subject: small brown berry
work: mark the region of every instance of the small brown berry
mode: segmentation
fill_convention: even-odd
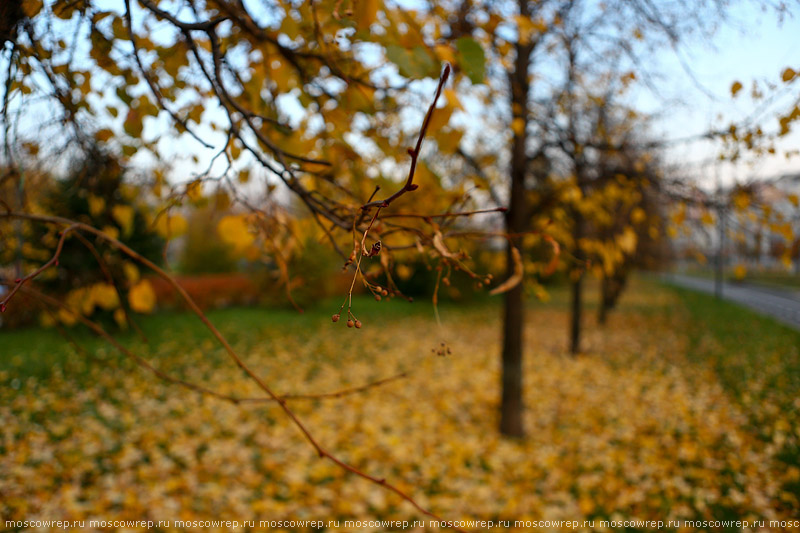
[[[381,295],[377,294],[374,297],[376,301],[381,301]]]
[[[337,313],[332,316],[332,322],[338,322],[340,318],[340,314]]]
[[[352,328],[354,325],[354,323],[352,319],[349,319],[346,324],[348,328]]]
[[[355,322],[355,326],[358,330],[359,329],[362,327],[362,322],[360,320],[356,320]]]
[[[383,296],[387,296],[388,295],[388,291],[386,289],[382,289],[381,293]]]

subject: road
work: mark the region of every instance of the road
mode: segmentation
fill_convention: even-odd
[[[789,289],[767,288],[755,285],[723,283],[723,298],[750,308],[762,314],[768,315],[783,323],[800,330],[800,291]],[[714,280],[675,274],[665,276],[665,282],[693,290],[714,294],[715,290]]]

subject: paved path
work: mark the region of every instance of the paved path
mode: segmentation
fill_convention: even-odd
[[[725,282],[722,287],[723,298],[753,309],[758,312],[772,317],[783,323],[800,330],[800,291],[789,289],[767,288],[746,284],[733,284]],[[713,294],[715,290],[714,280],[698,278],[684,275],[673,274],[664,276],[666,282],[682,287]]]

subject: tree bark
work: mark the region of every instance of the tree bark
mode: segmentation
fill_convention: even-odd
[[[523,127],[514,131],[510,173],[509,204],[505,219],[506,232],[508,236],[507,251],[507,272],[510,277],[515,269],[511,250],[521,242],[520,234],[527,229],[530,215],[526,199],[525,178],[528,160],[526,155],[529,87],[528,72],[530,57],[533,46],[529,44],[523,45],[518,43],[514,71],[509,73],[509,83],[511,90],[511,110],[513,119],[522,119]],[[502,391],[500,425],[501,434],[514,437],[524,437],[523,414],[524,410],[523,391],[523,337],[524,315],[523,288],[521,284],[505,293],[504,308],[502,364]],[[520,2],[520,9],[523,16],[529,15],[526,2]]]
[[[503,332],[502,372],[502,393],[500,430],[503,435],[514,437],[524,437],[523,411],[524,413],[522,364],[523,358],[523,346],[524,306],[522,284],[505,293]],[[510,242],[507,257],[510,265],[514,265],[511,255],[511,245]]]

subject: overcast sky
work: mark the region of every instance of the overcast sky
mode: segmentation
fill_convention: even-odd
[[[718,127],[747,118],[759,104],[750,98],[750,89],[753,81],[757,80],[764,91],[765,81],[785,87],[779,76],[787,66],[800,71],[800,10],[792,17],[784,17],[782,24],[774,11],[763,12],[751,3],[743,3],[739,8],[731,10],[732,21],[719,31],[711,43],[696,42],[686,48],[683,55],[689,71],[681,65],[672,50],[664,50],[658,54],[668,76],[663,89],[665,96],[681,100],[682,104],[665,107],[664,103],[651,97],[641,99],[651,110],[667,111],[658,125],[668,138],[679,138],[701,133],[712,127]],[[777,147],[784,149],[775,156],[758,160],[749,159],[736,165],[724,164],[718,169],[727,183],[733,179],[768,178],[785,173],[800,172],[800,158],[795,157],[787,161],[782,151],[800,148],[800,136],[796,132],[785,137]],[[671,162],[699,162],[711,159],[718,153],[717,146],[710,143],[694,143],[690,145],[679,145],[670,151]],[[791,108],[788,103],[794,99],[784,97],[778,100],[761,122],[765,131],[776,130],[778,125],[774,110]],[[740,81],[744,87],[735,99],[730,95],[731,83]],[[800,94],[800,80],[796,79],[792,87],[794,95]],[[715,170],[713,164],[705,166],[707,174],[713,175]]]

